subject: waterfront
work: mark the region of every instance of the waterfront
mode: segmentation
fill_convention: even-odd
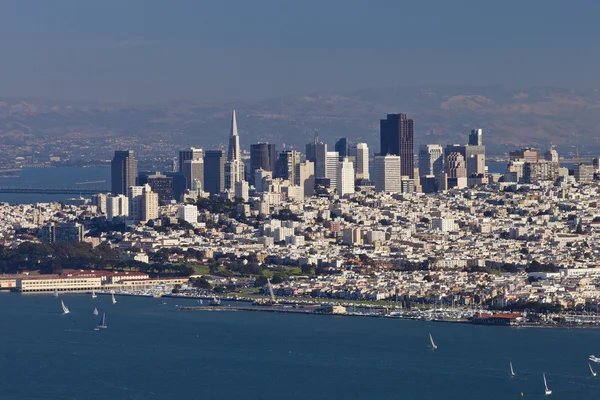
[[[515,399],[523,391],[526,398],[543,398],[541,374],[546,371],[555,399],[595,399],[600,389],[600,381],[591,377],[587,365],[587,355],[600,353],[597,344],[600,332],[586,329],[532,329],[476,326],[374,318],[356,318],[270,313],[232,312],[179,312],[174,305],[196,305],[196,300],[119,296],[117,305],[111,305],[109,296],[62,295],[72,314],[61,315],[59,301],[50,295],[23,295],[3,292],[0,296],[0,333],[2,337],[0,371],[3,381],[0,399],[144,399],[175,398],[266,399],[275,396],[290,399],[474,399]],[[107,314],[108,329],[98,332],[93,330],[98,318],[91,314],[94,307]],[[431,331],[439,350],[431,351],[427,348],[428,335]],[[508,376],[508,361],[513,362],[517,376],[512,379]]]

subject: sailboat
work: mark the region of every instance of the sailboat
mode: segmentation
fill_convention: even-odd
[[[98,315],[98,311],[97,308],[94,308],[93,315],[97,315],[96,316]]]
[[[510,367],[510,371],[511,377],[514,377],[516,375],[513,368],[512,362],[509,363]]]
[[[55,287],[53,295],[54,297],[58,297],[58,292],[56,288]]]
[[[106,323],[106,315],[104,312],[103,315],[99,323],[96,327],[95,330],[97,331],[101,329],[105,329],[107,328]]]
[[[114,293],[111,293],[112,300],[112,304],[116,304],[117,302],[115,298]]]
[[[552,394],[552,389],[551,391],[548,387],[546,377],[544,372],[543,377],[545,388],[545,395],[547,395],[547,396]]]
[[[590,363],[588,363],[589,368],[591,373],[593,377],[596,377],[597,374],[596,373],[592,368]]]
[[[431,334],[429,334],[429,336],[431,344],[431,349],[433,350],[437,349],[437,346],[434,341]]]
[[[69,314],[70,312],[70,311],[66,305],[65,305],[63,300],[61,298],[61,305],[63,310],[63,314]]]
[[[96,296],[94,289],[92,289],[91,297],[93,298],[97,298],[97,294]]]

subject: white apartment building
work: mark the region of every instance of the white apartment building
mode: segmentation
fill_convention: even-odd
[[[354,167],[352,162],[346,157],[343,161],[338,163],[336,182],[337,191],[339,196],[343,196],[349,194],[353,194],[355,190],[354,181]]]
[[[182,205],[178,207],[177,212],[178,219],[183,220],[191,224],[196,224],[198,219],[198,210],[196,206],[187,204],[189,205]]]

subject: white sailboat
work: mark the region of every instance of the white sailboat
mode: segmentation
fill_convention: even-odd
[[[593,377],[596,377],[597,374],[596,373],[592,368],[590,363],[588,363],[589,368],[591,373]]]
[[[116,304],[117,302],[115,298],[114,293],[111,293],[112,303],[112,304]]]
[[[516,375],[513,368],[512,362],[509,362],[510,367],[510,371],[511,377],[514,377]]]
[[[433,350],[437,349],[437,346],[434,341],[431,334],[429,334],[429,336],[431,344],[431,349]]]
[[[58,297],[58,292],[56,288],[55,287],[53,295],[54,297]]]
[[[97,308],[94,308],[93,315],[97,315],[96,316],[98,315],[98,311]]]
[[[105,329],[107,328],[106,323],[106,315],[104,312],[103,315],[99,323],[96,327],[95,330],[97,331],[101,329]]]
[[[97,298],[97,294],[96,296],[94,289],[92,289],[91,297],[93,298]]]
[[[63,300],[61,298],[61,305],[63,310],[63,314],[69,314],[70,312],[70,311],[66,305],[65,305]]]
[[[543,377],[545,388],[545,395],[547,395],[547,396],[552,394],[552,389],[551,391],[548,387],[546,377],[544,372]]]

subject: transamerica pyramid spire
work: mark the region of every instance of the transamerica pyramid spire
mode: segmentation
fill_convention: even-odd
[[[241,161],[240,148],[239,140],[235,110],[233,110],[232,113],[231,131],[230,134],[228,152],[228,161]]]
[[[232,112],[231,130],[230,135],[231,136],[238,136],[238,130],[237,128],[236,113],[234,109]]]

